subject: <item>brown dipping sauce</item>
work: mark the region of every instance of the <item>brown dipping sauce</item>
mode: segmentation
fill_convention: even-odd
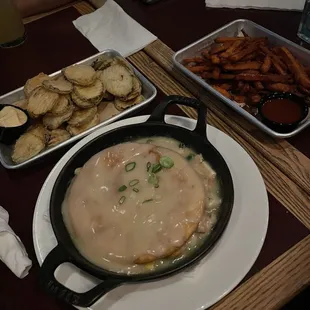
[[[302,109],[301,105],[296,102],[289,99],[284,98],[282,99],[272,99],[265,102],[262,108],[262,113],[268,120],[273,121],[278,123],[289,124],[294,123],[300,120],[302,116]]]

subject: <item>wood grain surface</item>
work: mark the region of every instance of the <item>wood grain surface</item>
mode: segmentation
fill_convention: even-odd
[[[271,193],[291,212],[307,227],[310,229],[310,209],[309,211],[310,202],[309,195],[282,172],[270,161],[250,143],[230,126],[211,109],[209,109],[207,120],[209,124],[214,126],[231,136],[246,149],[246,151],[250,154],[257,164],[264,179],[267,189]],[[193,97],[193,95],[174,79],[166,73],[164,69],[160,67],[155,61],[148,56],[145,52],[141,51],[127,58],[144,74],[162,91],[167,95],[174,94]],[[190,117],[197,118],[196,112],[192,109],[181,107]]]
[[[250,123],[244,118],[221,102],[183,74],[174,67],[172,61],[173,51],[160,40],[157,40],[149,45],[143,50],[162,67],[188,89],[198,98],[202,100],[218,117],[222,119],[235,131],[244,138],[258,151],[269,160],[284,173],[308,193],[310,195],[310,159],[305,156],[289,143],[285,140],[277,140],[272,138]]]

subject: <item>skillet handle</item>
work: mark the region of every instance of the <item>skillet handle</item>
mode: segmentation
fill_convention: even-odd
[[[44,261],[41,267],[39,276],[40,280],[40,285],[50,294],[55,296],[55,297],[75,306],[85,307],[89,307],[101,297],[111,290],[122,284],[120,280],[105,280],[101,283],[90,290],[84,293],[78,293],[71,290],[60,283],[56,279],[54,275],[55,271],[59,265],[65,262],[72,262],[71,258],[65,254],[61,247],[62,246],[57,245],[48,255]]]
[[[206,122],[207,110],[203,103],[196,99],[182,96],[173,95],[171,96],[167,96],[155,109],[149,118],[147,122],[152,122],[153,121],[165,123],[164,118],[167,107],[173,104],[178,104],[183,105],[194,108],[198,113],[198,118],[196,126],[194,132],[205,137],[206,133]]]

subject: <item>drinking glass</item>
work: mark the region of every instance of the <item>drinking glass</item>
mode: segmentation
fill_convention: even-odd
[[[297,34],[299,38],[307,42],[308,43],[310,43],[310,0],[306,0],[305,5],[303,12],[302,17]]]
[[[14,4],[13,0],[0,0],[0,47],[4,48],[17,46],[23,43],[25,39],[25,29],[19,12]]]

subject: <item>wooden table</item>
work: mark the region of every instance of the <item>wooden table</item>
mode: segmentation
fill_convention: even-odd
[[[294,39],[301,13],[213,9],[205,10],[204,1],[168,0],[149,7],[144,6],[137,0],[130,1],[117,0],[130,15],[160,38],[141,51],[131,56],[129,60],[157,86],[159,93],[157,98],[142,114],[148,114],[164,95],[175,94],[197,97],[209,107],[208,122],[229,135],[244,147],[254,160],[262,173],[268,191],[270,207],[270,221],[264,246],[254,266],[239,286],[225,298],[212,307],[212,309],[276,309],[280,308],[310,283],[310,200],[310,146],[308,138],[310,129],[289,140],[276,140],[267,136],[173,68],[171,58],[173,51],[168,45],[176,50],[234,19],[241,18],[251,19],[291,39]],[[59,10],[27,19],[28,38],[25,44],[15,49],[0,50],[0,95],[25,84],[26,79],[40,72],[50,73],[96,53],[96,49],[73,27],[72,21],[82,14],[86,14],[94,10],[92,6],[82,0]],[[60,302],[45,294],[37,284],[39,267],[34,252],[32,240],[32,219],[35,203],[43,182],[55,164],[66,150],[61,150],[32,167],[16,171],[9,171],[0,166],[0,204],[10,212],[10,224],[23,241],[34,265],[24,280],[17,279],[4,265],[0,263],[0,310],[8,310],[26,308],[52,310],[73,308]],[[196,113],[186,107],[173,112],[196,119]],[[173,14],[177,8],[178,15]]]

